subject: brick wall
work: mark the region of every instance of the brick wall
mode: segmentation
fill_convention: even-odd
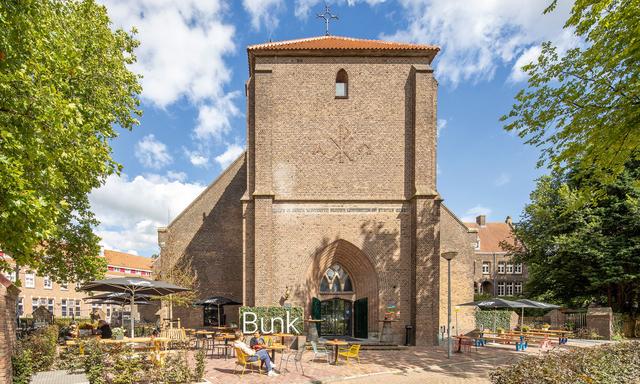
[[[12,383],[12,371],[11,358],[16,342],[16,303],[20,290],[0,273],[0,383]]]
[[[197,289],[200,299],[213,295],[221,295],[237,301],[242,300],[242,212],[241,199],[246,189],[246,173],[245,158],[243,154],[165,229],[159,230],[159,242],[161,246],[160,271],[167,272],[178,262],[189,261],[198,278]],[[188,327],[202,327],[202,307],[196,308],[174,308],[174,318],[180,317],[183,324]]]

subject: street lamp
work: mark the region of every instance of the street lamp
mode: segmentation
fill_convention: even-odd
[[[451,260],[456,257],[458,253],[454,251],[445,252],[440,255],[447,261],[448,267],[448,312],[447,335],[447,356],[450,360],[452,351],[451,339],[451,335],[450,333],[452,316],[451,315]]]

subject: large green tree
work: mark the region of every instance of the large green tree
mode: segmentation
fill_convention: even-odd
[[[529,294],[571,305],[578,305],[595,301],[610,305],[616,310],[637,316],[640,302],[640,183],[640,161],[630,161],[614,181],[609,183],[599,182],[590,177],[580,177],[581,173],[556,171],[539,179],[536,189],[531,193],[531,202],[525,207],[522,219],[515,227],[514,233],[519,240],[518,246],[509,248],[519,260],[527,264],[530,278],[526,288]],[[602,191],[602,197],[586,203],[581,199],[579,191],[592,187]]]
[[[564,28],[572,28],[580,42],[579,46],[562,54],[549,42],[543,44],[541,53],[537,60],[522,69],[528,74],[528,87],[520,91],[510,113],[501,118],[506,121],[505,130],[514,131],[528,143],[540,147],[542,152],[539,164],[553,167],[570,168],[584,176],[611,181],[624,170],[625,163],[631,158],[640,159],[640,63],[640,0],[576,0]],[[545,12],[552,12],[556,5],[555,0]]]
[[[134,50],[138,43],[131,34],[121,30],[113,31],[105,8],[90,0],[1,0],[0,5],[0,249],[11,255],[20,266],[31,268],[58,280],[72,281],[92,278],[100,275],[105,267],[99,256],[98,238],[91,229],[98,223],[90,210],[88,195],[92,189],[100,186],[108,175],[119,171],[119,165],[112,159],[110,141],[117,136],[117,125],[129,130],[138,123],[140,86],[138,77],[126,67],[135,61]]]

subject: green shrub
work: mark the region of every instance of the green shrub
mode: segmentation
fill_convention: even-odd
[[[476,329],[490,329],[494,330],[494,320],[496,328],[510,329],[510,321],[512,312],[509,310],[482,310],[480,311],[476,311],[475,315],[476,321]]]
[[[105,365],[105,354],[96,340],[94,340],[84,345],[84,369],[90,384],[102,384],[106,383],[105,370],[104,363]]]
[[[196,352],[195,357],[195,367],[193,377],[194,375],[194,380],[199,382],[203,379],[205,371],[205,364],[206,366],[205,357],[205,351],[202,349],[200,349]]]
[[[539,356],[528,356],[511,366],[500,368],[491,373],[491,381],[495,384],[527,384],[534,383],[557,384],[565,383],[580,384],[626,384],[639,383],[640,371],[640,342],[622,342],[594,347],[563,350]]]
[[[45,371],[50,369],[53,365],[55,361],[57,352],[58,328],[56,325],[51,325],[37,330],[21,340],[21,347],[31,352],[32,365],[34,372]]]
[[[12,363],[13,379],[13,384],[26,384],[30,383],[33,373],[33,366],[32,355],[31,350],[22,347],[21,343],[19,343],[11,359]]]

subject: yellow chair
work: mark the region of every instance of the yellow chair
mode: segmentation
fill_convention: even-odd
[[[345,358],[347,363],[348,363],[350,358],[355,358],[360,364],[359,356],[359,352],[361,345],[357,344],[353,344],[347,351],[339,352],[338,355],[343,357]]]
[[[242,371],[241,376],[243,375],[245,371],[247,366],[255,368],[257,368],[259,374],[261,373],[261,369],[260,365],[262,360],[250,361],[247,359],[250,357],[239,348],[234,348],[236,352],[236,358],[237,356],[236,365],[234,369],[234,375],[238,369],[238,365],[242,365],[243,367]]]

